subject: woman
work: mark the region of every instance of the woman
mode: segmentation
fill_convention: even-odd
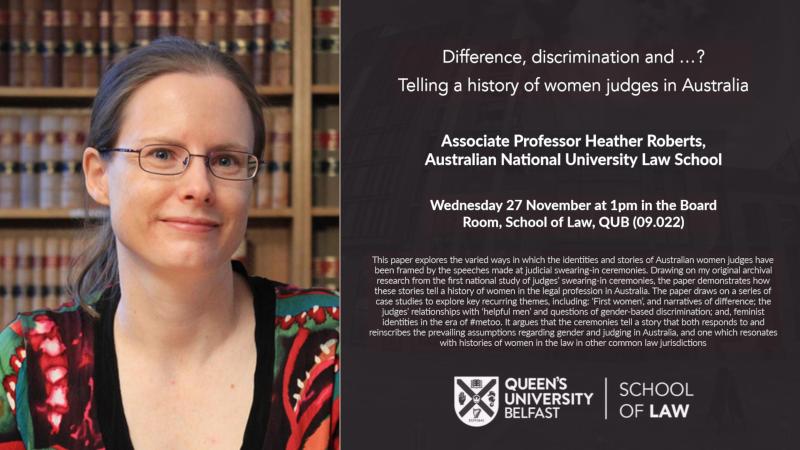
[[[303,291],[248,275],[241,264],[230,260],[246,229],[248,205],[265,138],[260,98],[245,73],[226,55],[181,38],[167,38],[136,50],[106,73],[94,102],[90,131],[83,161],[87,192],[97,202],[108,207],[109,217],[86,256],[72,293],[75,302],[56,310],[22,314],[0,334],[0,374],[6,394],[0,402],[0,448],[217,449],[338,448],[338,298],[328,291]]]

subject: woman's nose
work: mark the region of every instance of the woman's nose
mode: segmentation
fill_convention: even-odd
[[[202,155],[190,155],[185,163],[186,167],[184,171],[180,176],[180,181],[181,197],[186,200],[199,200],[205,203],[213,203],[214,197],[213,175],[211,174],[207,165],[207,159]]]

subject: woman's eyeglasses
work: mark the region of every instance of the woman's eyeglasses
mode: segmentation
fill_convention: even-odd
[[[192,156],[203,158],[211,174],[221,179],[242,181],[252,179],[257,175],[259,167],[264,161],[259,160],[257,156],[251,153],[230,150],[212,151],[206,155],[189,153],[187,149],[179,146],[167,144],[150,144],[138,149],[118,148],[98,148],[99,153],[115,152],[138,153],[139,167],[146,172],[161,175],[178,175],[184,172],[188,166]]]

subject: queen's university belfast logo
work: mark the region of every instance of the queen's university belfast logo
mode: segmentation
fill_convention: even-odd
[[[499,409],[499,377],[457,376],[454,380],[454,407],[457,417],[468,426],[481,427],[491,422],[496,416]]]

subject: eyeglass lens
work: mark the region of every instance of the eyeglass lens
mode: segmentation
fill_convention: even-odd
[[[142,169],[152,173],[164,175],[176,175],[182,173],[189,165],[190,153],[186,149],[176,146],[159,144],[146,146],[141,149],[139,156]],[[210,151],[207,156],[208,160],[208,165],[213,175],[221,178],[242,180],[251,178],[255,175],[258,165],[258,158],[253,154],[235,151],[223,151]]]

